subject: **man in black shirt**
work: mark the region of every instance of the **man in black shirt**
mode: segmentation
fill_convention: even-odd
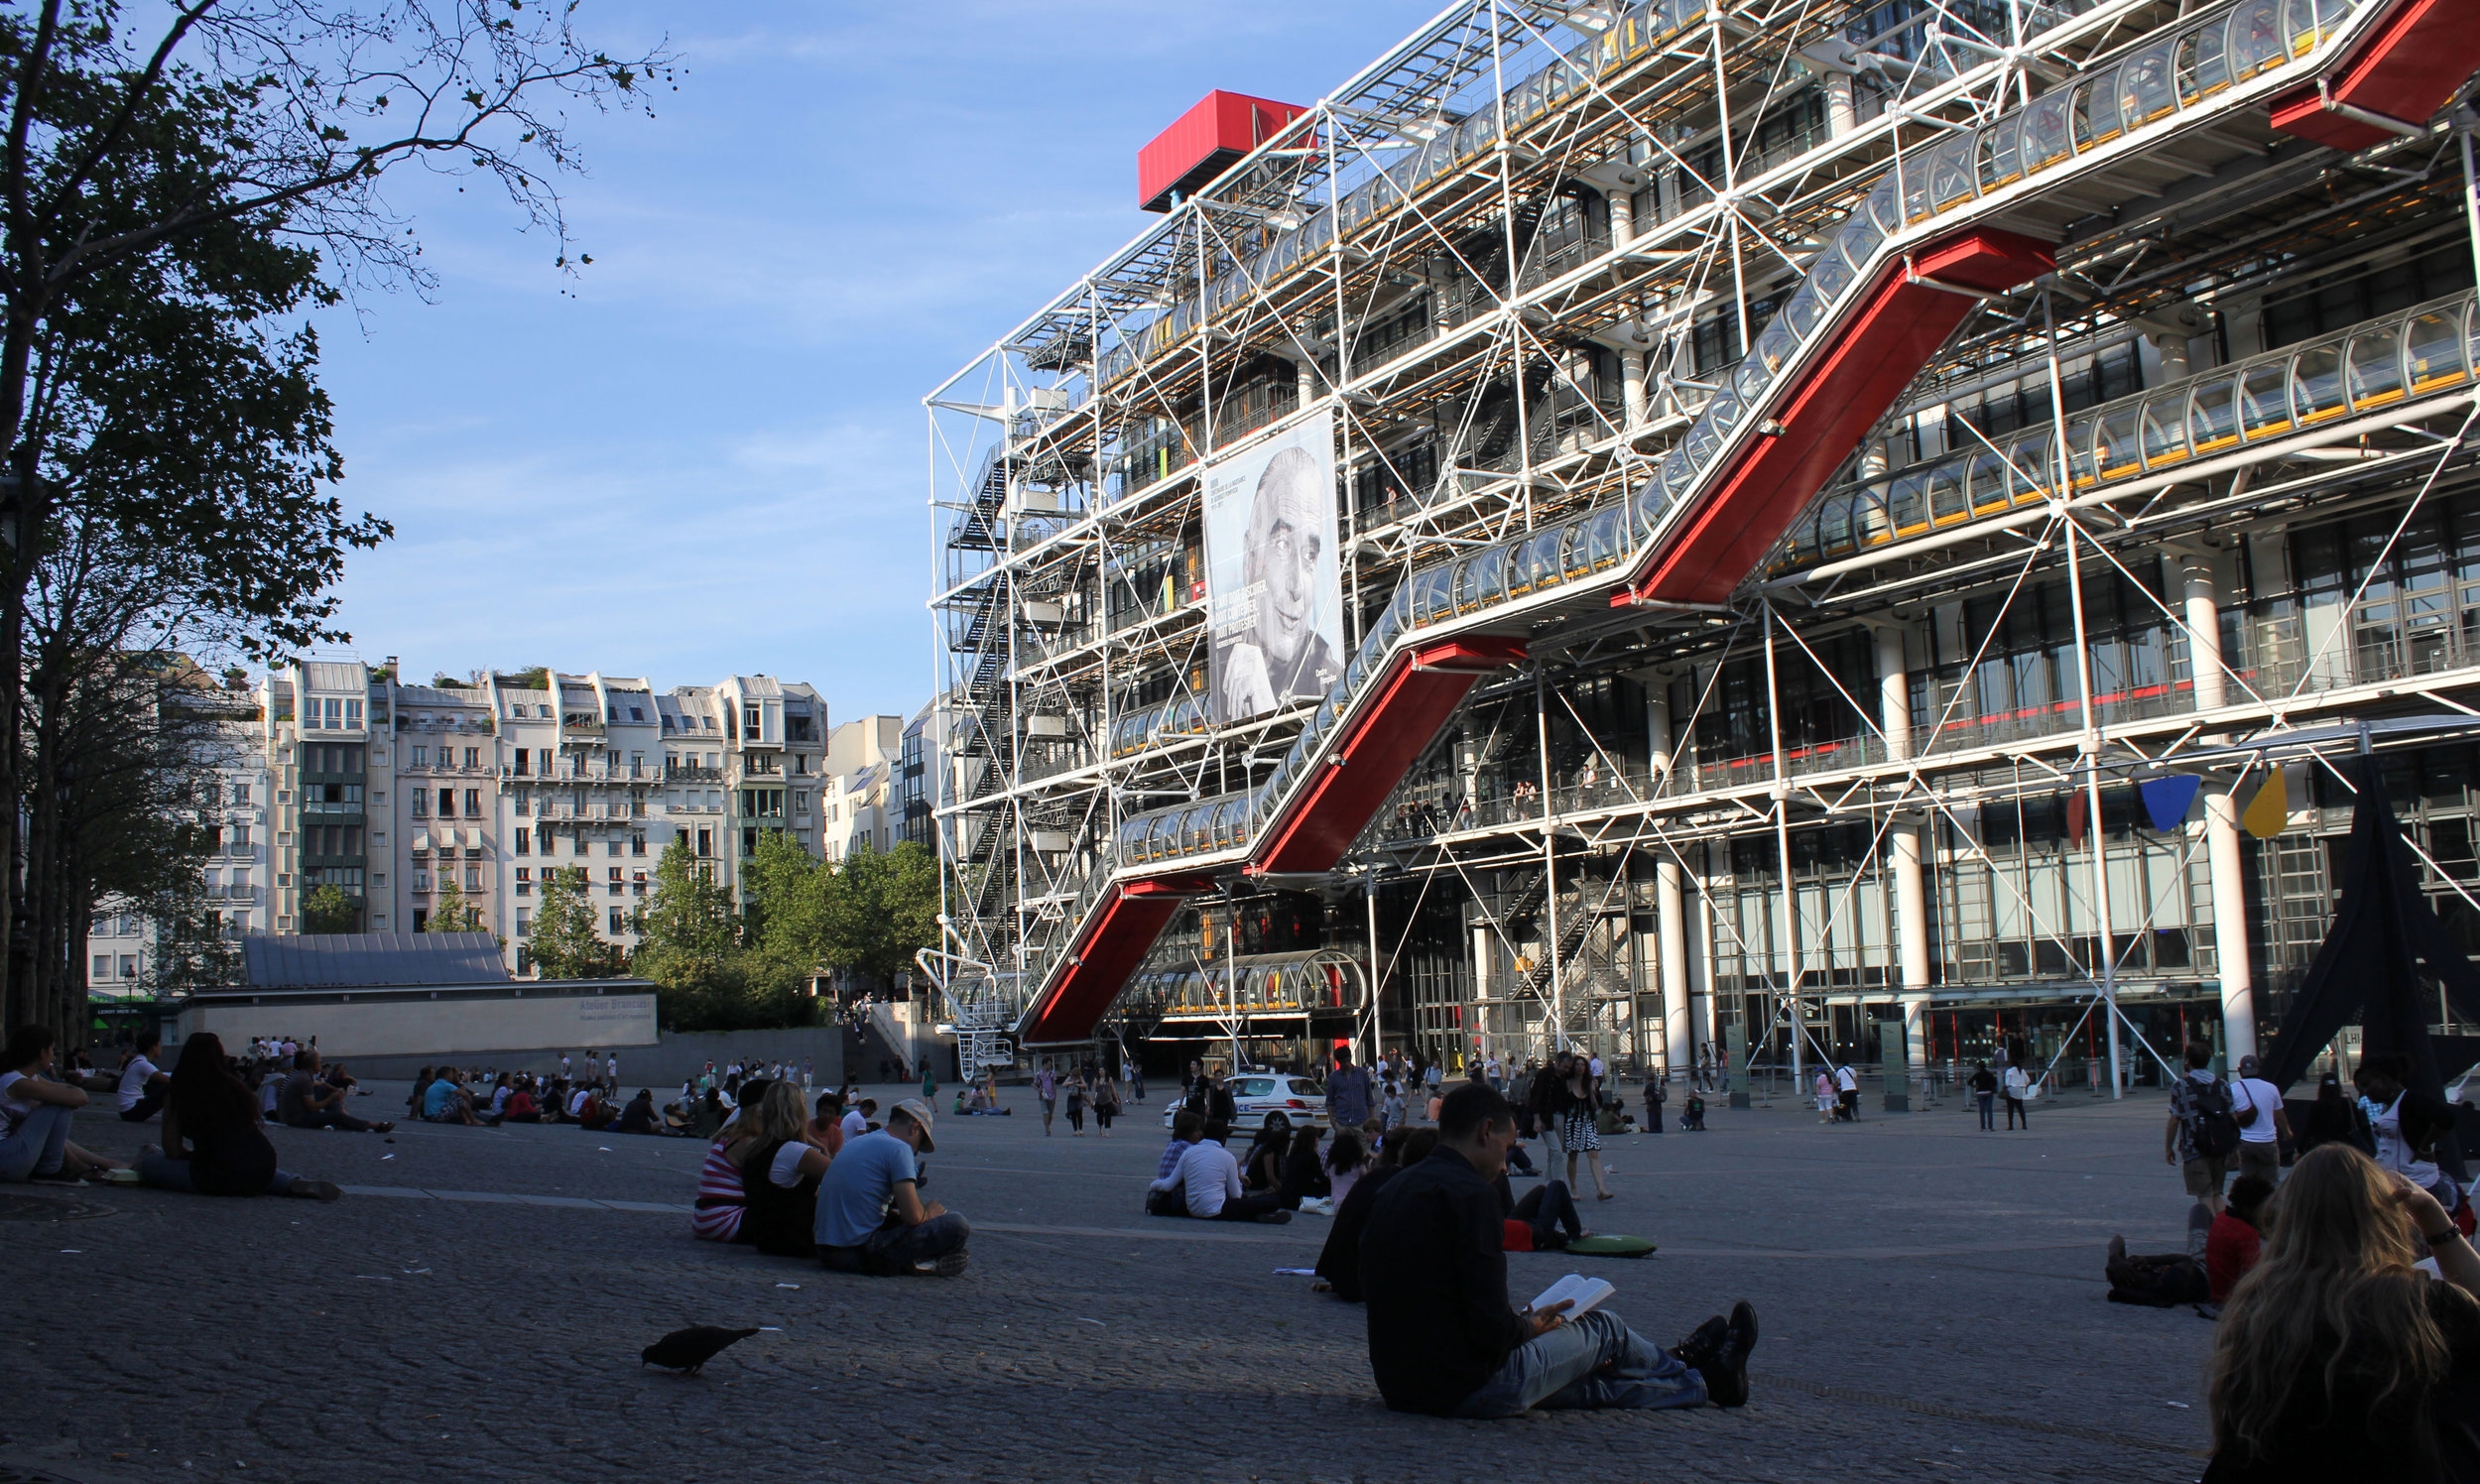
[[[1378,1387],[1390,1409],[1470,1418],[1504,1418],[1541,1408],[1667,1408],[1745,1404],[1745,1360],[1757,1337],[1754,1310],[1740,1302],[1729,1319],[1711,1318],[1669,1354],[1647,1341],[1604,1308],[1565,1320],[1562,1302],[1542,1313],[1514,1311],[1507,1293],[1501,1205],[1495,1186],[1516,1132],[1513,1111],[1498,1091],[1481,1084],[1459,1087],[1442,1101],[1436,1151],[1387,1183],[1374,1200],[1359,1252],[1372,1363]]]

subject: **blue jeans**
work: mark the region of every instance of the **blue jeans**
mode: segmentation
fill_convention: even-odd
[[[65,1144],[74,1113],[67,1107],[42,1103],[20,1121],[14,1132],[0,1143],[0,1182],[22,1182],[35,1174],[55,1174],[62,1169]]]
[[[1985,1131],[1995,1131],[1994,1108],[1994,1092],[1979,1092],[1975,1094],[1977,1099],[1980,1128]]]
[[[150,1146],[142,1151],[137,1168],[142,1185],[184,1193],[196,1193],[189,1161],[172,1159],[157,1148]],[[275,1172],[265,1192],[272,1195],[285,1195],[296,1177],[278,1168]]]
[[[1703,1406],[1707,1401],[1705,1383],[1698,1373],[1634,1332],[1614,1314],[1599,1308],[1531,1340],[1513,1351],[1494,1375],[1459,1405],[1458,1415],[1471,1419],[1514,1418],[1532,1409],[1660,1409]]]

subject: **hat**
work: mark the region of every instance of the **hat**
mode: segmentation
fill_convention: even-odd
[[[901,1113],[911,1119],[923,1133],[918,1147],[921,1153],[934,1153],[935,1146],[930,1136],[932,1125],[932,1112],[927,1103],[919,1097],[907,1097],[895,1103],[889,1111],[891,1115]]]
[[[2253,1077],[2259,1074],[2260,1064],[2258,1057],[2252,1053],[2241,1057],[2239,1064],[2239,1071],[2244,1076]]]

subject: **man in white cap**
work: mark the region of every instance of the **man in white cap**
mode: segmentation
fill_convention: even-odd
[[[850,1140],[830,1165],[818,1190],[813,1235],[819,1259],[828,1269],[879,1276],[956,1276],[965,1269],[970,1228],[964,1218],[919,1196],[920,1174],[917,1157],[934,1152],[931,1109],[919,1097],[895,1102],[884,1128]]]

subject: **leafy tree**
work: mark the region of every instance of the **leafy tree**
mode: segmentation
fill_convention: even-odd
[[[865,845],[849,850],[835,875],[826,913],[825,961],[883,984],[916,966],[915,952],[938,942],[937,915],[939,910],[938,867],[935,857],[919,842],[903,841],[884,855]]]
[[[587,884],[582,868],[547,869],[539,887],[540,901],[529,939],[533,959],[546,979],[585,979],[615,977],[626,971],[626,957],[622,949],[602,938],[596,929],[594,909],[587,899]]]
[[[557,265],[571,260],[555,182],[578,165],[564,110],[640,102],[665,58],[613,59],[575,37],[569,6],[449,0],[188,0],[126,12],[111,0],[24,0],[0,12],[0,102],[8,137],[0,174],[0,459],[15,483],[15,532],[0,548],[0,859],[25,861],[44,887],[25,896],[34,930],[17,928],[18,894],[0,894],[0,939],[13,945],[0,986],[0,1025],[26,1014],[37,973],[57,974],[81,889],[68,803],[85,787],[65,721],[86,688],[117,684],[57,665],[46,680],[33,623],[44,573],[74,548],[134,566],[120,590],[162,593],[170,610],[139,650],[166,649],[171,635],[263,658],[337,637],[331,588],[346,551],[385,539],[386,523],[348,515],[323,486],[339,476],[325,400],[311,377],[317,345],[299,314],[367,285],[428,285],[415,237],[381,192],[385,176],[401,165],[495,182],[527,218],[558,237]],[[109,625],[69,624],[88,654],[114,649]],[[180,625],[205,614],[203,636]],[[119,543],[81,536],[87,524]]]
[[[303,898],[301,911],[303,930],[308,933],[351,933],[360,930],[361,913],[360,906],[337,885],[320,885]]]
[[[426,920],[426,931],[451,933],[490,931],[489,926],[480,910],[467,899],[448,868],[441,867],[438,894],[434,910]]]

